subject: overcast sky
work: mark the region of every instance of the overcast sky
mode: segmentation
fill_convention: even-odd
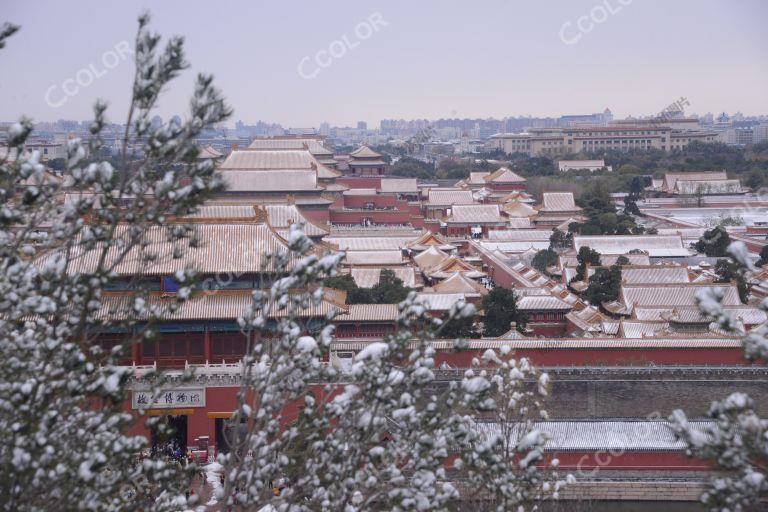
[[[131,0],[109,1],[0,0],[0,19],[23,26],[0,53],[0,120],[12,120],[25,113],[38,121],[89,118],[93,100],[105,97],[110,103],[110,119],[123,121],[134,67],[125,49],[133,46],[137,15],[145,8],[153,14],[152,28],[165,36],[184,35],[191,68],[165,94],[158,112],[164,118],[185,112],[194,72],[211,72],[236,112],[231,120],[279,122],[286,127],[318,126],[323,120],[342,127],[364,119],[371,127],[384,118],[544,116],[599,112],[609,106],[617,117],[655,114],[683,96],[690,104],[686,112],[768,114],[768,1],[657,0],[471,1],[263,1]]]

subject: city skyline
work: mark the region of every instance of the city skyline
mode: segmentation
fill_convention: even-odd
[[[220,17],[197,16],[198,10],[180,2],[124,2],[114,6],[82,1],[96,23],[75,20],[60,24],[72,7],[51,3],[8,2],[3,18],[22,27],[0,54],[2,98],[0,119],[13,120],[24,114],[42,122],[60,119],[89,119],[93,102],[99,97],[110,101],[110,121],[123,123],[133,70],[130,53],[138,14],[147,7],[153,15],[153,28],[165,36],[185,36],[189,61],[196,63],[166,95],[158,114],[165,119],[186,111],[186,98],[195,72],[211,72],[236,113],[228,123],[264,121],[290,127],[318,126],[322,121],[334,126],[354,126],[360,120],[375,128],[381,119],[493,118],[587,114],[611,108],[616,118],[652,116],[683,95],[690,101],[687,113],[768,114],[768,98],[762,93],[768,83],[768,69],[755,65],[768,40],[759,23],[768,13],[768,4],[755,1],[740,2],[737,7],[723,2],[679,2],[669,5],[653,1],[606,0],[561,3],[555,8],[515,3],[490,2],[481,9],[474,6],[393,3],[370,5],[351,4],[331,12],[311,3],[298,10],[291,6],[235,4]],[[722,28],[739,28],[722,35]]]
[[[264,119],[241,119],[236,116],[222,125],[228,128],[235,128],[238,123],[247,126],[254,126],[258,124],[275,125],[287,130],[293,129],[312,128],[320,131],[326,123],[330,129],[347,129],[380,130],[380,122],[395,122],[416,123],[425,121],[432,123],[439,121],[480,121],[503,122],[509,120],[522,120],[527,119],[538,120],[545,119],[556,120],[567,117],[585,117],[600,114],[601,112],[585,113],[565,112],[559,115],[549,116],[525,115],[492,116],[483,118],[477,117],[449,117],[428,119],[422,118],[384,118],[373,121],[360,120],[344,125],[338,125],[324,121],[320,121],[303,125],[289,125],[278,120]],[[34,119],[34,123],[41,123],[54,124],[64,122],[91,122],[90,116],[79,119]],[[655,117],[664,117],[664,110],[650,114],[630,114],[625,118],[612,118],[616,120],[636,119],[640,121]],[[745,119],[763,119],[768,117],[765,113],[724,112],[728,117],[739,115]],[[685,117],[702,119],[706,116],[712,116],[716,118],[723,113],[719,111],[702,113],[694,112],[685,112]],[[164,116],[158,114],[163,123],[180,114],[176,113]],[[12,122],[12,119],[0,119],[0,124]],[[365,123],[367,128],[360,128],[358,123]],[[118,120],[112,120],[116,124],[125,124]]]

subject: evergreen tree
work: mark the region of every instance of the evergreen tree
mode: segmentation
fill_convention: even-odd
[[[456,339],[461,338],[466,339],[476,338],[480,337],[475,324],[475,320],[473,317],[453,318],[446,312],[442,317],[443,324],[439,331],[440,338],[447,339]]]
[[[389,269],[381,269],[379,282],[371,289],[371,295],[372,303],[381,304],[398,304],[407,298],[410,289],[405,287],[403,281],[397,277],[393,270]]]
[[[593,275],[588,279],[588,287],[582,296],[593,305],[599,306],[604,303],[618,300],[622,276],[620,265],[613,265],[608,268],[601,267],[597,269]]]
[[[727,250],[731,242],[730,237],[725,228],[717,225],[714,229],[705,231],[701,238],[693,247],[700,253],[704,253],[707,257],[724,257],[728,256]]]
[[[739,264],[728,259],[719,259],[716,264],[714,269],[718,277],[716,282],[723,283],[728,283],[735,282],[737,286],[739,296],[742,303],[746,304],[748,300],[749,294],[747,283],[744,274],[743,269]]]
[[[756,262],[756,266],[760,267],[765,265],[768,264],[768,245],[766,245],[761,248],[758,261]]]
[[[483,334],[489,337],[497,337],[507,332],[511,329],[511,323],[516,322],[517,328],[520,329],[524,328],[527,322],[527,315],[517,310],[517,298],[513,290],[497,286],[483,298],[484,322],[485,328]]]
[[[628,194],[630,195],[625,196],[623,200],[625,205],[623,210],[625,215],[641,215],[640,209],[637,205],[637,197],[632,194]]]
[[[531,262],[531,266],[544,274],[548,275],[547,268],[556,264],[557,263],[558,255],[553,249],[545,249],[537,252]]]
[[[584,281],[586,278],[586,274],[587,266],[597,266],[601,265],[601,257],[600,253],[586,246],[582,246],[577,254],[577,258],[578,264],[576,268],[576,274],[573,279],[575,281]]]
[[[370,289],[362,288],[358,286],[353,277],[349,273],[332,278],[328,278],[325,282],[325,287],[338,289],[347,292],[346,303],[349,304],[368,304],[375,303]]]
[[[555,251],[572,248],[573,244],[573,233],[569,232],[565,233],[560,230],[555,228],[550,238],[550,244],[549,249]]]

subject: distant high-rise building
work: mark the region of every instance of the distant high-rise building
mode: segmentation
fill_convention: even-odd
[[[319,134],[323,136],[329,136],[330,134],[330,126],[328,122],[324,122],[320,124],[319,130]]]
[[[272,124],[259,121],[254,125],[248,125],[238,120],[235,124],[235,132],[238,136],[245,137],[251,137],[274,136],[283,135],[285,132],[281,125],[272,123]]]
[[[582,152],[599,152],[607,150],[618,150],[659,149],[665,151],[683,149],[692,141],[711,142],[716,141],[717,133],[713,131],[701,130],[697,121],[692,119],[668,119],[656,118],[651,120],[630,120],[614,121],[609,125],[579,125],[553,129],[533,128],[524,133],[513,133],[497,134],[490,138],[486,146],[490,150],[498,149],[510,154],[520,152],[533,156],[548,155],[557,155]]]
[[[716,119],[716,123],[722,125],[727,124],[731,124],[731,120],[729,116],[724,112],[722,112]]]
[[[357,124],[357,129],[360,130],[367,130],[367,123],[364,121],[358,121]]]
[[[757,143],[768,142],[768,122],[766,123],[762,123],[753,127],[753,143]]]
[[[69,132],[70,131],[76,131],[79,127],[79,122],[75,120],[57,120],[55,124],[56,130],[61,131]]]
[[[595,126],[604,125],[609,121],[613,119],[613,115],[609,109],[607,109],[602,113],[584,114],[576,115],[567,115],[561,116],[558,120],[558,126],[563,127],[569,127],[595,125]]]
[[[291,127],[286,130],[286,135],[312,135],[316,134],[316,130],[313,128]]]
[[[735,124],[731,127],[729,127],[719,133],[718,140],[727,144],[740,146],[760,143],[768,141],[768,124],[764,123],[761,124],[756,122],[743,122]]]

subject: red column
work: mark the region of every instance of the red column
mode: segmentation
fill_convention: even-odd
[[[132,358],[132,362],[138,365],[142,364],[141,363],[141,344],[140,342],[136,342],[131,346]]]
[[[210,331],[206,330],[204,332],[204,359],[207,363],[211,361],[211,338]]]

